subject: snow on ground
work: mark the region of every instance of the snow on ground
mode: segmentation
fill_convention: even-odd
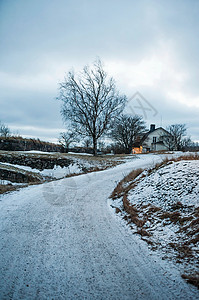
[[[154,253],[148,249],[147,245],[135,235],[126,227],[122,226],[108,208],[107,199],[117,183],[133,169],[151,167],[156,162],[160,162],[164,156],[143,155],[133,158],[126,163],[104,171],[91,173],[34,186],[30,186],[17,192],[6,194],[0,196],[0,257],[0,299],[65,299],[69,300],[76,299],[123,299],[127,300],[138,299],[156,300],[181,299],[197,299],[198,293],[196,288],[186,284],[180,276],[178,269],[169,262],[163,260]]]
[[[123,200],[122,196],[111,202],[111,205],[120,209],[119,217],[125,217],[134,233],[139,233],[148,243],[154,249],[161,249],[164,258],[174,259],[180,266],[181,270],[188,272],[198,272],[199,268],[199,177],[199,160],[183,160],[176,162],[171,162],[167,165],[153,170],[145,171],[136,178],[137,182],[130,190],[127,194],[127,198],[130,204],[133,208],[134,216],[128,218],[128,213],[124,212]]]
[[[30,150],[26,151],[22,151],[25,153],[31,153],[35,154],[33,153],[38,154],[48,154],[46,155],[50,154],[54,154],[55,152],[40,151],[37,150]],[[20,152],[22,152],[21,150]]]
[[[199,161],[195,160],[191,161],[184,161],[174,162],[165,167],[158,170],[149,176],[145,177],[133,190],[129,195],[129,200],[137,203],[148,204],[149,202],[154,205],[161,207],[163,209],[167,209],[179,201],[184,205],[193,206],[199,206]]]
[[[0,162],[0,167],[2,166],[5,170],[7,166],[7,171],[15,170],[16,173],[18,171],[23,173],[29,172],[41,175],[45,179],[60,179],[65,177],[74,174],[86,173],[95,169],[103,169],[114,166],[115,164],[120,163],[118,158],[113,158],[109,159],[103,158],[95,158],[90,156],[74,155],[70,154],[68,155],[57,153],[46,153],[39,151],[29,151],[30,155],[26,152],[11,152],[5,153],[2,155],[9,157],[15,156],[15,161],[20,163],[16,163]],[[54,161],[54,168],[47,168],[41,169],[41,165],[43,154],[45,154],[45,160],[51,162],[52,158]],[[31,158],[34,154],[35,163],[35,167],[31,167],[24,164],[28,163],[27,158]],[[60,161],[58,160],[61,159],[62,166],[59,165]],[[68,166],[63,166],[64,161]],[[38,169],[37,166],[37,157],[38,159]],[[70,160],[70,165],[67,164]],[[40,155],[42,152],[42,156]]]
[[[62,167],[55,165],[53,169],[46,169],[42,170],[42,171],[35,168],[33,168],[26,166],[14,164],[4,163],[0,163],[0,165],[2,164],[5,166],[9,166],[13,167],[30,172],[37,173],[45,177],[49,177],[55,179],[60,179],[65,177],[71,174],[78,174],[82,172],[82,169],[81,169],[79,164],[75,163],[70,165],[67,167]]]
[[[82,155],[93,156],[92,154],[86,153],[82,153],[72,152],[68,152],[68,154],[78,155]]]
[[[8,180],[1,180],[0,178],[0,185],[20,185],[18,186],[22,185],[22,186],[25,184],[21,183],[14,183]]]
[[[82,172],[82,170],[79,165],[75,163],[76,164],[71,165],[68,167],[64,167],[56,166],[52,169],[44,169],[44,170],[40,172],[43,176],[48,176],[53,178],[60,179],[65,177],[71,174],[78,174]]]
[[[95,157],[88,155],[55,153],[36,151],[0,151],[0,179],[3,179],[0,184],[0,194],[2,193],[9,192],[20,187],[23,187],[33,182],[36,184],[44,182],[63,178],[75,175],[111,168],[118,164],[125,163],[127,156]]]

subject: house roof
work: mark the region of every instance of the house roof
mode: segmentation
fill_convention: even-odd
[[[162,130],[168,135],[170,135],[170,133],[162,127],[160,127],[156,128],[156,129],[152,131],[148,131],[143,137],[141,141],[141,142],[145,142],[144,141],[148,136],[150,133],[154,133],[156,131],[161,129]]]
[[[141,134],[133,145],[133,147],[140,147],[144,142],[149,135],[150,133],[154,133],[156,131],[160,129],[164,131],[166,133],[164,134],[170,135],[170,133],[162,127],[160,127],[156,128],[156,129],[152,131],[150,130],[142,135]]]

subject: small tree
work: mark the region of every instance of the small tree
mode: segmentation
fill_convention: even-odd
[[[60,133],[59,142],[63,147],[66,151],[67,152],[68,152],[70,144],[74,142],[77,142],[78,141],[77,137],[75,133],[71,131],[66,131],[68,132],[62,132]]]
[[[121,149],[123,148],[126,154],[127,153],[131,153],[132,147],[139,135],[141,135],[146,129],[145,124],[141,116],[136,115],[134,116],[120,115],[122,116],[118,118],[114,124],[111,134],[111,136],[116,142]]]
[[[4,124],[0,123],[0,136],[5,137],[6,138],[10,136],[11,132],[9,128]]]
[[[84,139],[83,144],[84,147],[88,148],[92,146],[92,140],[91,139],[87,137],[87,138]]]
[[[120,96],[116,88],[113,78],[109,78],[103,68],[100,59],[94,63],[92,69],[86,65],[78,77],[73,72],[69,72],[68,75],[60,85],[60,95],[58,99],[62,100],[63,103],[61,113],[65,122],[70,121],[72,128],[82,136],[91,137],[93,144],[93,151],[94,155],[97,155],[97,141],[109,128],[111,124],[122,111],[126,100],[126,96]]]
[[[182,149],[185,150],[193,149],[194,147],[194,143],[191,139],[191,137],[185,137],[182,141]]]

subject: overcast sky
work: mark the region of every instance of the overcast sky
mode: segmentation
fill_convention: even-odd
[[[56,142],[59,134],[64,128],[60,114],[60,102],[54,99],[58,96],[58,83],[63,80],[65,74],[73,67],[77,71],[87,64],[91,64],[97,57],[101,58],[108,73],[115,78],[119,90],[127,95],[131,106],[135,112],[142,114],[148,126],[151,122],[164,127],[170,124],[179,123],[187,123],[188,133],[194,141],[199,141],[199,37],[199,0],[146,1],[118,0],[86,0],[0,0],[0,120],[8,125],[12,131],[27,137],[33,137]],[[137,91],[147,100],[131,98]],[[140,104],[149,109],[144,112],[139,108]]]

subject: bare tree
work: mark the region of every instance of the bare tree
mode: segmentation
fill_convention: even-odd
[[[165,146],[166,146],[168,150],[174,150],[174,139],[172,135],[171,135],[169,131],[164,131],[166,132],[162,135],[163,134],[159,134],[158,142],[159,140],[159,142],[163,142]]]
[[[71,125],[80,135],[92,138],[94,155],[97,155],[97,141],[109,128],[112,122],[122,111],[126,100],[126,96],[120,96],[116,88],[113,78],[109,78],[103,68],[100,59],[94,63],[92,68],[85,66],[79,76],[76,76],[72,70],[60,85],[60,94],[58,98],[62,100],[63,103],[61,112],[64,120],[66,122],[70,121]]]
[[[0,136],[1,136],[6,138],[10,136],[11,132],[9,128],[5,124],[1,123],[0,124]]]
[[[185,137],[182,141],[182,146],[183,150],[187,150],[195,148],[194,147],[194,143],[191,139],[191,137]]]
[[[146,129],[145,124],[141,116],[136,115],[134,116],[121,115],[116,121],[111,132],[112,137],[117,143],[119,145],[124,149],[125,153],[130,153],[132,149],[132,147],[139,135],[141,135]]]
[[[100,152],[104,152],[104,150],[106,146],[105,142],[101,140],[98,142],[98,147]]]
[[[89,138],[85,138],[83,142],[83,146],[87,148],[91,147],[92,145],[92,140]]]
[[[68,152],[69,147],[71,143],[76,142],[78,141],[77,137],[75,133],[76,132],[68,131],[66,132],[62,132],[60,133],[59,142],[63,147],[64,148],[66,149],[66,152]]]
[[[168,127],[167,130],[170,134],[172,138],[170,140],[171,146],[170,144],[171,149],[169,150],[182,150],[183,146],[183,140],[186,135],[186,133],[187,129],[185,124],[173,124]]]

